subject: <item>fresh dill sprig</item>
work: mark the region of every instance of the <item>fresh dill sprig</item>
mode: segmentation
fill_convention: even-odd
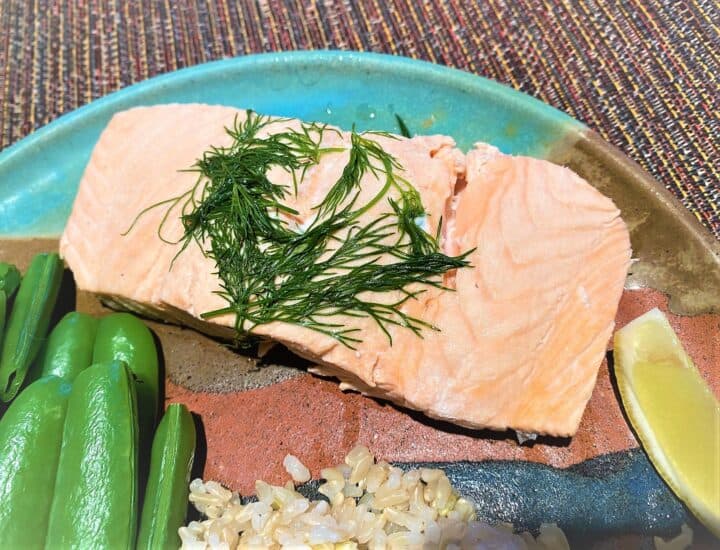
[[[328,335],[351,348],[363,340],[358,328],[348,324],[348,318],[371,317],[392,343],[389,325],[403,326],[420,336],[423,328],[433,328],[427,322],[404,313],[401,305],[419,295],[426,286],[442,288],[442,274],[468,265],[467,253],[452,258],[441,253],[436,239],[417,224],[426,215],[418,191],[398,173],[403,169],[369,134],[351,133],[349,159],[336,183],[316,208],[315,218],[305,231],[292,225],[287,216],[297,213],[282,202],[291,193],[297,193],[307,169],[320,161],[321,156],[344,150],[320,147],[324,131],[333,131],[320,124],[302,124],[301,129],[262,132],[269,125],[279,121],[248,111],[246,118],[227,130],[233,141],[229,147],[215,147],[206,152],[193,168],[200,174],[197,184],[188,192],[168,202],[172,208],[181,203],[184,232],[180,253],[194,240],[215,263],[222,288],[218,292],[228,306],[202,314],[207,319],[226,314],[234,315],[239,338],[248,337],[254,327],[276,321],[296,324]],[[385,182],[379,192],[364,204],[359,204],[361,180],[368,172]],[[279,166],[293,175],[293,190],[270,180],[268,171]],[[384,200],[388,210],[368,222],[362,215]],[[389,304],[370,297],[375,293],[399,292],[397,299]]]
[[[409,138],[411,137],[411,134],[406,124],[402,118],[398,114],[394,114],[398,125],[400,135],[404,137]]]

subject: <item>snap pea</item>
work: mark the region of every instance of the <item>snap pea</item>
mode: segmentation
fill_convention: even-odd
[[[4,290],[0,290],[0,346],[2,345],[2,341],[4,338],[5,327],[7,314],[7,306],[8,298]]]
[[[32,549],[43,548],[47,529],[51,499],[60,453],[64,422],[71,385],[59,378],[51,376],[38,380],[24,389],[9,407],[0,421],[0,519],[0,548],[15,548]]]
[[[63,264],[56,253],[50,254],[38,254],[32,260],[27,272],[20,285],[10,316],[0,358],[0,399],[7,402],[14,398],[23,382],[29,368],[36,356],[45,338],[53,309],[57,299],[63,272]]]
[[[183,404],[170,404],[167,409],[158,427],[153,441],[150,470],[145,495],[140,524],[137,546],[137,550],[176,549],[182,545],[177,531],[184,523],[187,509],[190,475],[194,457],[196,438],[195,426],[191,414]]]
[[[93,352],[93,362],[97,363],[115,360],[124,361],[135,376],[137,384],[138,414],[140,430],[140,445],[142,455],[149,454],[154,429],[157,417],[159,394],[159,377],[158,354],[152,334],[145,324],[132,314],[126,313],[114,313],[100,319],[97,330]]]
[[[7,303],[12,297],[20,284],[21,278],[21,274],[15,266],[4,262],[0,262],[0,346],[3,338],[7,314]]]
[[[21,275],[16,266],[5,262],[0,262],[0,290],[3,290],[6,294],[8,298],[14,294],[21,282]]]
[[[109,363],[94,365],[77,374],[68,403],[45,549],[112,549],[132,548],[135,541],[137,518],[137,490],[138,434],[135,383],[125,363],[114,361]]]
[[[68,312],[52,330],[38,362],[38,376],[54,375],[72,381],[83,370],[90,366],[93,361],[93,353],[98,322],[96,318],[80,312]]]

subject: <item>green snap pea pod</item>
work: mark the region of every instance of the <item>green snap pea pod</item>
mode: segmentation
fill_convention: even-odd
[[[137,550],[176,549],[182,545],[177,531],[184,523],[187,511],[190,475],[194,457],[196,438],[195,424],[188,409],[183,404],[170,404],[159,424],[153,440],[150,470],[141,517],[137,546]]]
[[[56,253],[51,254],[38,254],[33,258],[24,278],[22,280],[10,316],[0,358],[0,398],[7,403],[14,398],[23,382],[29,368],[36,356],[46,336],[51,315],[58,296],[64,266]]]
[[[0,262],[0,346],[3,338],[7,314],[7,303],[12,297],[19,285],[21,280],[21,275],[19,271],[14,265],[3,262]]]
[[[158,354],[152,334],[145,324],[132,314],[126,313],[114,313],[100,319],[97,330],[93,353],[93,362],[97,363],[115,360],[124,361],[135,376],[137,384],[138,412],[140,431],[140,446],[142,455],[149,454],[157,416],[159,396],[159,377]]]
[[[109,363],[94,365],[79,373],[74,382],[67,409],[45,549],[132,549],[135,541],[137,521],[137,490],[138,434],[135,383],[125,363],[114,361]]]
[[[0,421],[0,524],[0,548],[13,548],[34,549],[43,548],[46,535],[52,495],[60,452],[64,422],[71,385],[59,378],[51,376],[36,381],[23,390],[10,406]]]
[[[95,317],[79,312],[68,312],[51,331],[38,363],[38,376],[54,375],[72,381],[83,370],[90,366],[93,362],[93,353],[98,321]]]
[[[0,290],[0,347],[4,336],[5,326],[7,314],[7,306],[8,298],[4,290]]]
[[[16,266],[4,262],[0,262],[0,290],[4,291],[7,297],[9,298],[14,294],[21,282],[21,275]]]
[[[1,346],[4,335],[6,321],[7,315],[7,306],[8,298],[5,291],[0,290],[0,346]]]

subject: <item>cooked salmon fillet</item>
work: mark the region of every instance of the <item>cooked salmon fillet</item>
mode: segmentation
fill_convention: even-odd
[[[629,234],[614,203],[570,170],[542,160],[505,155],[482,143],[464,156],[447,136],[406,138],[373,137],[403,167],[403,176],[419,190],[427,215],[424,222],[433,234],[443,219],[441,247],[451,256],[471,249],[471,267],[446,275],[444,283],[455,291],[430,288],[402,306],[405,312],[430,323],[440,330],[423,330],[422,339],[403,327],[391,326],[392,345],[373,320],[337,317],[336,321],[361,329],[361,341],[354,350],[324,334],[292,324],[275,322],[253,328],[255,334],[281,343],[317,364],[313,372],[340,378],[341,386],[390,400],[433,417],[473,428],[508,429],[559,436],[574,435],[589,399],[613,324],[630,259]],[[225,128],[246,114],[229,107],[186,104],[135,108],[115,115],[101,136],[89,160],[59,250],[74,274],[79,289],[90,291],[119,306],[227,338],[234,336],[234,319],[228,315],[204,322],[199,315],[227,305],[216,292],[220,287],[214,263],[194,244],[176,257],[178,246],[167,242],[183,235],[178,208],[170,213],[159,237],[158,231],[166,208],[150,209],[127,231],[140,212],[154,204],[182,194],[194,185],[198,175],[186,171],[211,146],[230,145]],[[301,226],[310,222],[316,206],[340,175],[348,159],[349,133],[325,132],[322,145],[344,150],[322,156],[319,164],[309,168],[295,196],[288,196],[287,203],[299,212],[293,221]],[[362,193],[372,196],[384,183],[370,172],[362,178]],[[277,121],[263,130],[270,133],[289,127],[299,128],[299,121]],[[271,172],[273,182],[292,186],[292,176],[283,170]],[[385,206],[379,203],[364,215],[376,217]],[[386,292],[374,298],[391,302],[399,297]]]

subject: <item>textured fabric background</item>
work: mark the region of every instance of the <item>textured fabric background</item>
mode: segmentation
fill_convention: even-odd
[[[222,57],[277,50],[330,48],[378,51],[425,59],[493,78],[535,96],[585,122],[669,187],[705,225],[720,237],[720,5],[717,0],[520,0],[512,1],[494,0],[216,0],[0,0],[0,148],[7,146],[60,115],[105,94],[160,73]]]

